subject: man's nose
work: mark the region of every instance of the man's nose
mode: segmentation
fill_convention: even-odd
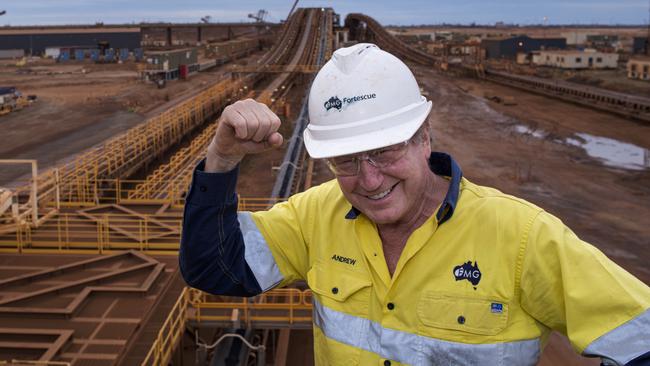
[[[371,191],[375,190],[381,186],[383,182],[384,176],[380,169],[373,165],[366,159],[359,161],[360,166],[358,175],[359,183],[363,189],[367,191]]]

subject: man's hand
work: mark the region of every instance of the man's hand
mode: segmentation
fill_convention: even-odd
[[[234,103],[226,107],[221,115],[216,132],[208,148],[205,168],[205,172],[225,172],[233,169],[243,158],[246,154],[257,153],[282,145],[283,137],[277,132],[280,126],[280,119],[265,104],[257,102],[251,99],[246,99]]]

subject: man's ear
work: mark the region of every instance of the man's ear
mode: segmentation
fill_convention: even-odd
[[[421,135],[421,142],[424,146],[423,147],[427,159],[429,158],[429,154],[431,151],[432,144],[431,143],[431,134],[430,129],[428,125],[428,122],[425,121],[426,127],[422,130]]]

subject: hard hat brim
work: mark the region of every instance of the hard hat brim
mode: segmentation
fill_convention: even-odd
[[[362,136],[352,133],[348,136],[336,139],[328,138],[320,139],[316,137],[309,127],[305,129],[303,136],[305,145],[310,157],[315,159],[328,158],[353,154],[376,149],[400,143],[406,141],[412,137],[428,116],[432,107],[431,101],[427,101],[423,98],[424,100],[416,106],[397,115],[386,117],[384,123],[378,123],[386,127],[364,133]],[[392,125],[388,124],[391,120],[398,121],[403,121]]]

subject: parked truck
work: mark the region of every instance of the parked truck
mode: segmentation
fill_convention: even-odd
[[[32,95],[26,97],[21,94],[15,87],[0,87],[0,116],[15,111],[22,109],[36,99],[36,96]]]

